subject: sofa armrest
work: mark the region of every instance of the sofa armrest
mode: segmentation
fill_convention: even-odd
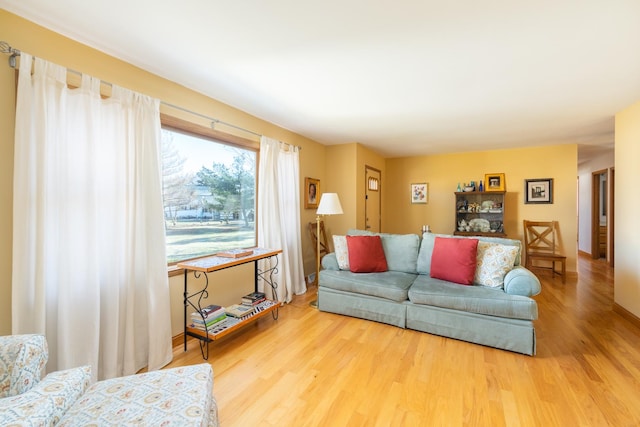
[[[48,359],[48,349],[45,337],[41,335],[31,334],[23,335],[10,335],[0,337],[0,398],[5,397],[18,395],[27,391],[40,381],[43,369]]]
[[[524,296],[529,297],[537,295],[541,292],[541,285],[537,277],[529,270],[521,266],[516,266],[504,276],[504,290],[507,294]]]
[[[328,270],[336,270],[336,271],[340,269],[339,266],[336,256],[335,251],[324,256],[321,261],[323,269]]]
[[[89,386],[91,379],[91,370],[89,366],[85,366],[51,373],[30,390],[19,395],[4,398],[0,400],[0,425],[51,426],[57,424],[68,409],[73,405]]]

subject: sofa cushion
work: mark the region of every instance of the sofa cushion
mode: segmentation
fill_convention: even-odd
[[[48,359],[48,349],[46,340],[44,336],[35,334],[24,334],[22,335],[10,335],[0,337],[0,397],[14,396],[26,392],[40,381],[43,369]]]
[[[477,266],[474,278],[474,284],[498,288],[502,288],[505,275],[513,268],[518,249],[516,246],[510,246],[494,243],[479,241],[477,249]]]
[[[321,270],[320,275],[319,286],[353,293],[373,296],[395,301],[400,302],[404,301],[408,299],[408,291],[416,277],[415,274],[393,271],[374,273],[361,273],[355,274],[349,271],[335,270]]]
[[[350,270],[349,264],[348,249],[347,243],[346,236],[342,235],[333,235],[334,251],[340,270]]]
[[[436,237],[432,254],[430,276],[434,278],[445,280],[459,284],[472,285],[477,263],[476,265],[478,240],[474,239],[456,239],[440,237]]]
[[[376,235],[381,238],[387,264],[389,270],[411,273],[417,273],[417,268],[418,252],[420,248],[420,237],[416,234],[402,234],[380,233],[374,233],[366,230],[350,229],[347,234],[355,236],[363,235],[367,235],[371,236]]]
[[[208,425],[211,415],[211,405],[216,405],[212,395],[213,381],[213,374],[210,364],[205,363],[177,368],[168,369],[101,381],[90,387],[87,391],[66,413],[58,426],[100,425],[104,426],[143,425],[154,426],[199,426]]]
[[[420,242],[418,234],[389,234],[381,233],[380,235],[389,271],[390,270],[399,271],[409,273],[417,273],[417,260]]]
[[[89,386],[91,379],[91,370],[89,366],[83,366],[66,370],[53,372],[49,374],[35,386],[27,392],[14,396],[0,399],[0,425],[4,426],[11,425],[36,425],[47,426],[56,425],[72,405],[76,402]],[[77,425],[86,425],[90,423],[78,423]]]
[[[479,241],[501,244],[509,246],[514,246],[518,248],[518,250],[514,265],[518,266],[521,262],[521,241],[519,240],[495,237],[475,236],[458,236],[430,233],[424,233],[420,247],[417,262],[417,271],[421,274],[430,274],[431,264],[431,258],[436,237],[441,237],[465,239],[475,239]]]
[[[512,295],[486,287],[476,286],[460,286],[456,284],[424,275],[419,275],[415,280],[408,293],[411,303],[428,305],[486,315],[518,319],[531,320],[537,319],[538,315],[536,301],[530,298],[518,295]]]
[[[385,256],[381,240],[379,236],[347,236],[347,243],[349,255],[349,267],[351,272],[360,273],[383,272],[388,270]]]

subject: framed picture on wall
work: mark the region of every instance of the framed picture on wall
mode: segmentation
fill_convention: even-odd
[[[525,204],[553,204],[553,178],[546,178],[544,179],[525,179]]]
[[[305,209],[317,209],[320,196],[320,180],[312,178],[306,177],[305,182],[304,205]]]
[[[426,204],[428,197],[428,183],[415,183],[411,185],[411,204]]]

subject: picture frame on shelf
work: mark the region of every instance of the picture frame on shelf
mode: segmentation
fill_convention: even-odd
[[[428,200],[428,183],[411,183],[411,204],[426,204]]]
[[[320,190],[320,180],[308,177],[305,177],[305,181],[304,206],[305,209],[317,209],[321,193]]]
[[[504,173],[493,173],[489,174],[485,174],[484,185],[484,192],[501,191],[505,191],[506,188],[505,175]]]
[[[545,178],[543,179],[525,179],[525,204],[553,204],[553,178]]]

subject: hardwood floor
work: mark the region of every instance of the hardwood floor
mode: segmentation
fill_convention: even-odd
[[[580,255],[578,279],[569,277],[564,285],[559,278],[542,277],[543,291],[538,297],[539,319],[535,323],[537,334],[537,355],[532,357],[354,318],[320,312],[307,305],[315,296],[315,289],[280,309],[279,321],[266,317],[212,345],[210,361],[215,374],[214,393],[218,402],[221,426],[462,426],[640,426],[640,328],[613,311],[613,272],[604,261],[594,261]],[[190,342],[187,353],[180,347],[175,349],[173,367],[202,362],[197,342]]]

